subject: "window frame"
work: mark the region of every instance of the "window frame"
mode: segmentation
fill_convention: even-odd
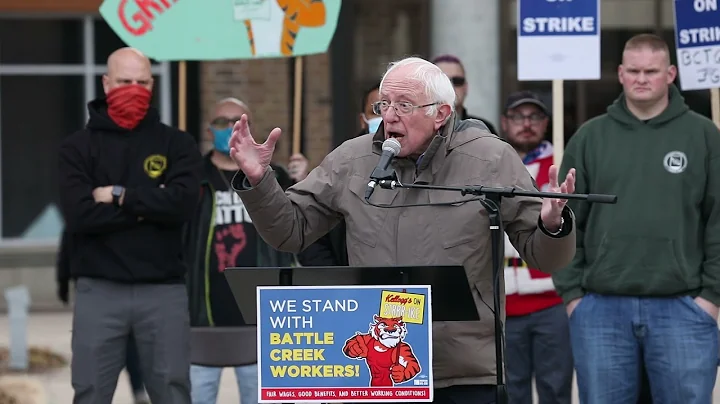
[[[79,106],[84,112],[85,120],[89,119],[85,105],[95,98],[97,87],[95,80],[97,76],[106,73],[106,64],[95,64],[95,47],[94,22],[102,18],[99,14],[67,13],[9,13],[3,15],[3,19],[45,19],[49,20],[62,19],[72,19],[82,23],[83,49],[83,64],[6,64],[0,63],[0,79],[6,76],[80,76],[84,78],[84,104]],[[172,90],[172,74],[170,62],[161,62],[152,66],[152,74],[159,79],[159,100],[161,121],[169,125],[173,123]],[[37,247],[56,246],[59,242],[59,236],[55,238],[34,239],[18,238],[4,238],[3,233],[3,196],[2,181],[0,181],[0,247]],[[0,178],[2,178],[2,153],[0,153]],[[0,149],[2,146],[2,125],[0,125]],[[2,121],[2,106],[0,102],[0,124]]]

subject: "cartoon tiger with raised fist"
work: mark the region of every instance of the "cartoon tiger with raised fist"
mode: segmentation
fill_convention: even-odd
[[[278,51],[284,56],[292,56],[296,38],[301,27],[319,27],[324,25],[326,21],[326,9],[323,0],[263,0],[270,2],[270,14],[269,19],[244,19],[252,56],[277,55]]]
[[[365,334],[358,333],[346,341],[342,351],[349,358],[361,360],[365,360],[371,375],[369,387],[390,387],[413,379],[421,370],[420,364],[414,354],[411,345],[404,342],[407,332],[407,328],[401,317],[393,318],[385,318],[373,315],[374,322],[370,324],[369,332]]]

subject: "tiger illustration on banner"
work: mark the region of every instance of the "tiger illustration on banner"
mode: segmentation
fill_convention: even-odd
[[[292,56],[295,48],[295,43],[298,33],[302,27],[322,27],[326,22],[326,8],[323,0],[235,0],[235,18],[244,22],[247,32],[252,57],[273,56]]]
[[[367,333],[358,333],[346,341],[343,348],[343,352],[348,358],[364,360],[370,371],[371,378],[369,387],[391,387],[396,384],[403,383],[412,379],[422,370],[410,344],[404,341],[407,334],[407,327],[402,317],[386,318],[375,315]]]

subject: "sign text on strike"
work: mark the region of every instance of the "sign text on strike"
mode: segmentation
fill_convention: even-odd
[[[720,26],[711,27],[693,28],[679,30],[678,34],[679,40],[681,45],[702,44],[712,44],[720,42]]]
[[[528,17],[523,19],[522,24],[522,28],[523,32],[530,33],[586,33],[595,31],[595,18],[590,16],[584,17]]]

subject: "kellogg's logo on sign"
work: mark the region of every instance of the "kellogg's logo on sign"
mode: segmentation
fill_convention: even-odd
[[[424,316],[425,296],[421,294],[402,292],[396,292],[384,290],[381,294],[381,300],[379,313],[381,317],[389,318],[402,317],[406,323],[423,324],[424,320]]]

